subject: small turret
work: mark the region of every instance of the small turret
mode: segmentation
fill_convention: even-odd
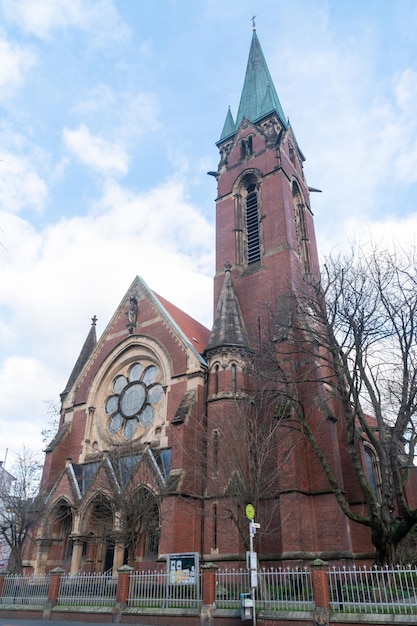
[[[93,316],[91,326],[86,339],[76,362],[63,392],[60,394],[61,402],[63,402],[72,388],[83,368],[93,351],[97,343],[96,328],[97,317]]]

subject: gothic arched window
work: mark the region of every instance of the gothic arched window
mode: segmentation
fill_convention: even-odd
[[[216,364],[214,369],[215,379],[214,389],[214,393],[217,394],[219,393],[219,366],[220,365]]]
[[[248,137],[241,140],[241,158],[246,158],[252,155],[253,154],[253,150],[252,137],[250,134]]]
[[[213,477],[216,478],[218,477],[219,469],[219,441],[220,435],[218,430],[214,430],[212,434],[213,448]]]
[[[237,390],[237,367],[235,363],[234,362],[231,366],[232,380],[232,392],[235,394]]]
[[[379,469],[377,457],[373,448],[369,444],[365,444],[364,447],[366,467],[367,476],[371,487],[374,493],[379,500],[380,497],[380,490]]]
[[[261,260],[262,254],[261,215],[259,185],[257,177],[254,173],[247,173],[239,184],[237,196],[237,207],[238,209],[236,219],[237,245],[237,259],[239,264],[248,267],[253,266]]]
[[[261,256],[260,227],[259,209],[258,200],[258,193],[254,184],[250,184],[247,189],[246,204],[246,224],[247,246],[247,261],[248,265],[256,262],[260,260]]]
[[[306,222],[305,210],[306,210],[305,204],[300,190],[296,182],[293,181],[292,190],[294,209],[294,215],[299,257],[303,265],[304,272],[310,272],[311,270],[309,240]]]

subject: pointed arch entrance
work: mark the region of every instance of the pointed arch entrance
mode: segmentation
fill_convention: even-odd
[[[89,503],[83,516],[82,523],[82,535],[84,539],[81,561],[81,569],[85,571],[96,572],[105,572],[111,570],[113,566],[115,540],[114,529],[114,514],[113,507],[109,498],[104,493],[97,493]]]

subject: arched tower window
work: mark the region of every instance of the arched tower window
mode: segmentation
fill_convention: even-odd
[[[246,220],[247,242],[247,261],[248,265],[259,261],[261,257],[260,234],[260,225],[258,199],[258,194],[255,185],[252,184],[247,187],[246,208]]]
[[[296,182],[293,181],[292,190],[294,209],[294,215],[299,257],[303,265],[304,272],[311,272],[310,250],[308,234],[306,222],[305,210],[306,210],[304,201],[300,190]]]
[[[246,158],[252,155],[253,154],[253,150],[252,137],[250,134],[248,137],[241,140],[241,158]]]
[[[219,393],[219,365],[217,364],[215,365],[214,376],[214,393],[217,394]]]
[[[379,472],[379,468],[376,455],[373,448],[369,444],[365,444],[364,448],[365,454],[366,470],[369,482],[374,493],[379,500],[380,498],[380,487]]]
[[[216,478],[218,477],[219,469],[219,439],[220,435],[218,430],[214,430],[212,434],[213,448],[213,477]]]
[[[231,366],[232,380],[232,391],[235,395],[237,388],[237,367],[235,363],[234,362]]]
[[[257,178],[253,172],[245,176],[240,183],[237,197],[239,206],[238,211],[236,232],[239,233],[237,244],[237,255],[238,263],[245,266],[253,266],[261,260],[262,252],[261,222],[260,215],[260,201],[259,186]]]

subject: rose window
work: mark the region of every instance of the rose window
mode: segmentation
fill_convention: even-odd
[[[145,429],[151,425],[155,416],[155,405],[160,401],[164,394],[162,385],[157,380],[160,371],[154,364],[144,368],[141,363],[135,363],[130,369],[128,375],[120,374],[114,379],[112,388],[113,394],[106,399],[105,406],[105,412],[109,416],[108,429],[110,434],[114,435],[121,431],[125,439],[131,439],[135,436],[139,425]]]

